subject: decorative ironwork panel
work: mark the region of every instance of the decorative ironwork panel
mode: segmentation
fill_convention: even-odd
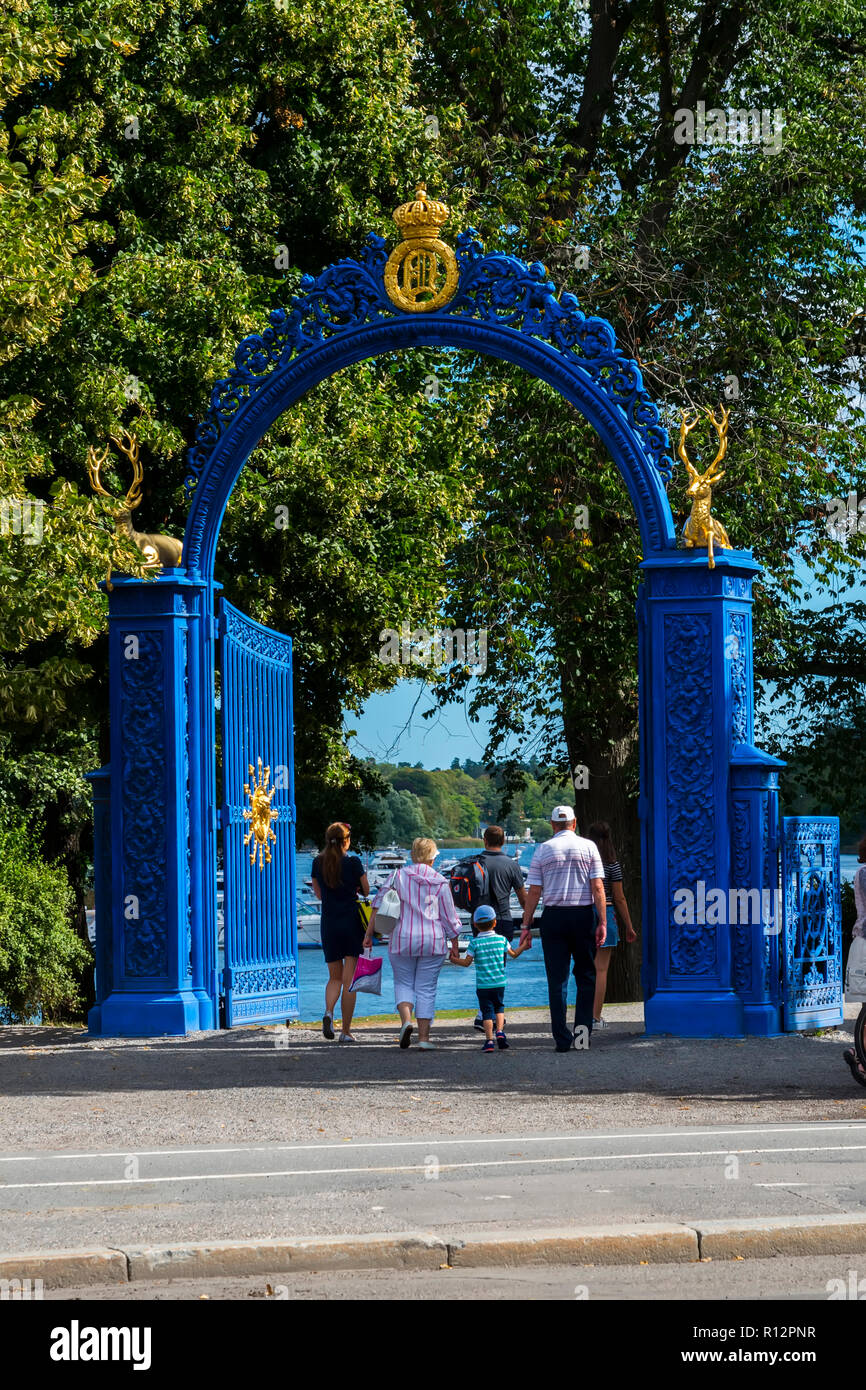
[[[752,718],[747,659],[749,648],[747,641],[747,618],[745,613],[734,612],[728,614],[728,629],[726,639],[726,656],[730,663],[731,677],[732,722],[731,741],[733,747],[752,743]]]
[[[165,697],[165,640],[161,631],[136,632],[135,658],[123,656],[120,665],[120,710],[124,733],[120,784],[122,801],[123,923],[123,973],[133,980],[168,977],[167,884],[166,880],[168,787],[166,773],[167,754],[163,713]]]
[[[222,692],[223,788],[222,826],[224,869],[224,987],[226,1024],[276,1021],[298,1016],[297,935],[295,900],[294,795],[291,639],[248,618],[223,599],[220,604]]]
[[[784,1027],[789,1031],[839,1024],[843,1020],[839,824],[836,817],[784,817],[783,822],[783,853]]]
[[[732,845],[731,888],[748,891],[751,886],[750,820],[748,800],[734,798],[732,802]],[[750,989],[752,973],[752,931],[747,911],[737,910],[731,923],[733,963],[733,983],[738,992],[743,993]]]
[[[668,880],[671,894],[670,975],[711,975],[717,971],[716,928],[703,921],[677,922],[675,890],[686,887],[694,893],[702,880],[706,888],[716,886],[715,851],[716,824],[708,712],[712,706],[711,624],[707,614],[668,614],[664,620],[665,706],[667,749]]]

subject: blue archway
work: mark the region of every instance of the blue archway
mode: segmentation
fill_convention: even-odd
[[[329,268],[315,280],[306,276],[289,310],[274,309],[266,332],[246,338],[237,349],[233,370],[213,388],[210,410],[197,435],[186,483],[192,499],[185,535],[184,562],[190,576],[207,578],[212,574],[219,529],[227,500],[249,455],[282,412],[322,380],[349,364],[397,349],[425,346],[464,348],[512,362],[553,386],[587,418],[604,442],[623,476],[636,512],[645,556],[675,547],[673,520],[665,489],[672,472],[668,435],[644,387],[639,366],[620,351],[611,325],[605,319],[585,316],[571,293],[558,298],[544,267],[501,254],[485,255],[472,229],[457,238],[458,290],[446,307],[434,313],[401,313],[386,295],[382,276],[387,259],[383,238],[370,236],[361,262],[347,260]]]
[[[638,602],[642,859],[645,1017],[648,1032],[703,1036],[776,1033],[782,1026],[783,986],[776,915],[736,926],[676,911],[683,888],[749,893],[779,881],[778,762],[753,747],[752,580],[760,572],[749,551],[723,550],[709,569],[706,551],[678,549],[666,490],[672,471],[668,437],[635,363],[622,353],[606,320],[583,315],[573,294],[557,296],[543,266],[484,251],[472,230],[458,237],[457,253],[415,229],[388,258],[382,238],[369,236],[361,261],[346,260],[303,282],[289,309],[274,309],[266,330],[241,342],[231,372],[217,384],[190,455],[186,482],[191,499],[181,567],[146,581],[116,578],[110,598],[112,764],[93,776],[96,815],[97,1003],[89,1018],[92,1032],[104,1035],[179,1033],[217,1026],[221,993],[216,951],[218,826],[238,839],[249,812],[227,794],[219,811],[215,767],[217,648],[222,650],[224,684],[238,710],[234,767],[252,769],[257,751],[271,762],[268,740],[287,739],[291,766],[291,642],[251,622],[220,599],[212,573],[224,509],[244,464],[272,423],[299,397],[343,366],[396,349],[424,346],[463,348],[512,362],[555,388],[592,423],[626,482],[644,546]],[[241,907],[256,917],[237,985],[236,1020],[285,1016],[297,991],[292,880],[246,876]],[[436,290],[433,303],[400,303],[392,270],[420,245],[447,260],[446,291]],[[793,1013],[831,1023],[838,1013],[838,907],[835,941],[818,984],[814,960],[801,963],[804,992]],[[276,823],[283,835],[292,832],[294,806],[290,787]],[[821,842],[822,863],[832,877],[832,833]],[[409,222],[417,203],[399,210]],[[274,913],[288,919],[273,933]]]

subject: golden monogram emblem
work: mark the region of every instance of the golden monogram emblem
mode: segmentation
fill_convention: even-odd
[[[260,872],[265,862],[271,863],[270,842],[276,842],[276,836],[271,826],[271,822],[279,817],[279,812],[271,807],[271,799],[276,789],[275,787],[268,789],[270,774],[270,766],[263,768],[261,758],[258,758],[258,777],[253,783],[252,787],[248,784],[243,785],[245,793],[250,799],[250,807],[243,810],[243,818],[250,822],[250,828],[243,842],[245,847],[252,841],[253,846],[249,862],[254,866],[258,855]],[[257,772],[251,763],[248,771],[251,778],[255,778]]]
[[[389,257],[384,272],[384,285],[389,298],[400,308],[410,312],[428,312],[438,309],[452,298],[457,287],[459,273],[454,251],[439,238],[438,232],[448,219],[450,210],[446,204],[426,197],[426,184],[417,185],[415,199],[400,206],[394,213],[394,219],[402,233],[402,240]]]

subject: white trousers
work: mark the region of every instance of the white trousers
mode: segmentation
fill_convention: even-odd
[[[391,954],[390,959],[394,979],[395,1003],[407,1003],[414,1006],[416,1018],[432,1020],[435,1015],[435,998],[439,974],[446,955],[424,956],[414,956]]]

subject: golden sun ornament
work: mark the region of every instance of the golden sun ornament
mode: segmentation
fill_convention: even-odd
[[[270,774],[270,766],[263,767],[261,758],[258,758],[258,775],[253,765],[249,764],[249,773],[254,785],[244,784],[244,792],[250,799],[250,807],[243,810],[243,818],[250,822],[250,828],[243,842],[245,847],[252,841],[253,846],[249,861],[254,867],[258,853],[260,872],[265,862],[271,863],[270,842],[276,842],[276,836],[271,826],[271,822],[279,817],[279,812],[270,805],[276,787],[268,789]]]

